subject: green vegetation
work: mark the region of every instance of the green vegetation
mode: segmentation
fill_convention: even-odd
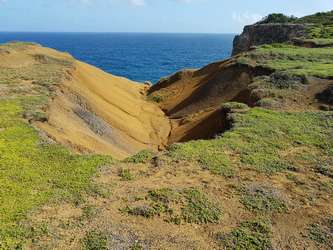
[[[230,102],[226,103],[223,103],[221,109],[227,112],[230,112],[236,110],[248,110],[249,108],[246,104],[237,102]]]
[[[311,39],[306,39],[302,41],[306,42],[313,43],[318,47],[324,47],[333,46],[333,39],[331,38],[315,38]]]
[[[124,160],[124,162],[128,163],[141,164],[149,162],[153,158],[154,154],[154,153],[148,150],[142,150],[136,154]]]
[[[107,158],[96,156],[78,156],[74,155],[59,145],[42,143],[39,138],[38,133],[21,118],[23,111],[21,104],[23,100],[11,99],[13,100],[0,100],[0,179],[0,213],[2,216],[0,223],[0,248],[9,248],[19,245],[26,232],[17,224],[23,219],[27,213],[53,198],[54,199],[78,199],[81,192],[89,187],[90,181],[90,177],[96,172],[96,168],[101,165],[107,163]]]
[[[237,161],[242,165],[249,166],[258,171],[270,174],[288,169],[292,170],[299,165],[295,156],[291,154],[287,157],[283,157],[284,154],[298,147],[308,148],[309,152],[309,157],[304,160],[312,164],[316,159],[320,162],[322,157],[332,155],[333,142],[331,136],[333,129],[333,113],[329,112],[305,112],[293,113],[272,111],[259,108],[254,108],[244,114],[234,114],[235,118],[234,126],[231,130],[226,132],[219,138],[212,140],[201,140],[172,145],[169,150],[169,155],[176,159],[191,161],[196,161],[203,165],[214,173],[228,173],[236,168],[237,164],[231,165],[231,160],[229,157],[230,151],[237,156],[236,163]],[[304,163],[298,167],[304,167]]]
[[[319,173],[328,177],[333,178],[333,159],[323,159],[325,160],[317,161],[314,168],[315,170],[315,172]]]
[[[255,186],[251,186],[242,190],[243,194],[241,199],[241,203],[248,209],[252,211],[259,212],[281,212],[286,210],[286,205],[284,201],[280,198],[280,194],[277,191],[267,187]]]
[[[215,223],[219,221],[221,216],[220,209],[213,204],[213,203],[209,201],[205,194],[196,189],[188,189],[184,191],[184,196],[187,201],[187,205],[182,208],[182,217],[186,222],[199,224],[204,223]]]
[[[333,39],[333,11],[329,11],[331,12],[320,12],[313,15],[302,17],[295,21],[298,23],[302,23],[311,24],[308,28],[308,38],[317,39]]]
[[[159,103],[163,102],[164,98],[160,95],[150,95],[148,96],[148,100],[149,100],[153,102]]]
[[[83,240],[84,245],[86,250],[104,250],[108,249],[108,245],[107,244],[108,242],[106,234],[105,234],[100,231],[96,230],[93,230],[88,232]]]
[[[65,199],[77,203],[82,200],[82,191],[90,192],[92,188],[90,180],[100,165],[110,163],[110,158],[99,156],[81,156],[72,154],[68,150],[61,146],[43,141],[36,130],[25,121],[35,120],[43,121],[47,120],[44,110],[51,92],[52,85],[60,83],[65,78],[66,72],[72,65],[73,59],[64,60],[43,55],[35,55],[32,63],[20,68],[0,68],[0,84],[8,88],[8,94],[0,100],[0,212],[1,216],[0,225],[0,249],[7,249],[20,248],[26,238],[32,233],[20,224],[27,214],[48,202],[54,202]],[[4,51],[19,50],[25,50],[26,46],[35,45],[28,43],[11,43],[0,46],[0,50]]]
[[[283,14],[279,13],[274,13],[267,16],[257,23],[258,24],[281,23],[291,23],[306,24],[308,25],[307,30],[307,34],[308,32],[307,38],[314,39],[333,39],[333,11],[328,12],[320,12],[313,15],[306,16],[301,18],[297,18],[293,16],[287,16]]]
[[[308,228],[308,234],[309,238],[325,249],[333,249],[333,218],[328,219],[322,223],[318,224],[318,223],[311,224]]]
[[[306,48],[283,44],[274,44],[270,45],[266,45],[260,46],[257,50],[249,52],[239,59],[243,63],[259,65],[278,71],[282,71],[289,74],[303,77],[306,76],[314,76],[324,78],[333,78],[333,50],[330,48]]]
[[[233,230],[232,232],[228,234],[218,233],[216,239],[217,237],[218,242],[222,244],[226,249],[243,250],[265,250],[272,249],[271,236],[271,226],[266,224],[263,220],[256,220],[252,221],[242,222],[241,225]]]
[[[330,12],[319,12],[315,14],[306,16],[298,19],[297,22],[300,23],[305,23],[322,24],[333,24],[333,11],[328,11]]]
[[[130,250],[143,250],[144,248],[138,243],[136,243],[132,246],[131,246]]]
[[[98,209],[96,207],[92,206],[84,206],[82,209],[82,214],[83,212],[82,218],[85,219],[90,219],[97,215],[98,211]]]
[[[306,98],[304,95],[304,90],[308,82],[307,77],[301,76],[296,76],[289,73],[281,71],[278,71],[268,76],[263,76],[255,77],[253,81],[249,86],[251,90],[251,97],[253,101],[256,101],[255,105],[265,108],[272,109],[280,109],[284,106],[288,105],[288,101],[296,104],[304,105],[304,99]]]
[[[132,207],[128,207],[124,210],[129,214],[149,218],[156,216],[162,216],[166,221],[178,224],[183,222],[199,224],[216,223],[221,219],[221,212],[219,208],[211,202],[203,192],[195,188],[185,189],[181,191],[177,191],[166,188],[163,189],[153,190],[149,191],[144,204]]]
[[[128,181],[133,180],[133,177],[129,169],[120,169],[119,173],[119,177],[120,176],[122,181]]]
[[[16,68],[8,68],[0,67],[0,84],[4,84],[19,85],[24,81],[29,81],[35,84],[34,88],[38,90],[38,87],[44,87],[48,88],[53,85],[61,83],[64,79],[64,75],[65,69],[71,67],[73,61],[69,61],[54,59],[45,59],[45,63],[32,64],[24,67]]]
[[[173,159],[189,161],[195,161],[199,163],[204,169],[207,169],[213,173],[224,176],[229,177],[233,176],[234,172],[231,166],[230,161],[228,157],[224,152],[222,148],[216,146],[217,140],[211,140],[209,141],[203,140],[194,141],[185,143],[174,144],[169,147],[168,152],[169,156],[173,158]]]
[[[263,18],[261,21],[257,22],[257,24],[261,24],[276,23],[291,23],[296,21],[297,19],[296,17],[292,16],[287,16],[283,14],[279,13],[273,13]]]

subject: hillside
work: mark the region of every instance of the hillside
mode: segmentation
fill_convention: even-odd
[[[30,43],[8,43],[0,46],[0,249],[250,249],[332,249],[333,241],[333,168],[333,48],[329,46],[306,46],[302,43],[292,43],[272,40],[269,44],[256,45],[224,61],[211,63],[201,69],[181,71],[162,79],[152,87],[108,74],[94,67],[74,59],[70,55]],[[326,26],[327,13],[305,17],[303,22]],[[280,24],[266,23],[270,33],[280,29]],[[327,38],[306,38],[297,36],[296,39],[331,39]],[[292,28],[303,19],[296,19]]]

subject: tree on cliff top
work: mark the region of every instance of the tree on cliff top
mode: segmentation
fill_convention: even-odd
[[[260,24],[277,23],[291,23],[296,21],[297,19],[297,17],[293,16],[287,16],[283,14],[279,13],[272,13],[274,14],[270,14],[262,19],[262,20],[256,23],[256,24]]]

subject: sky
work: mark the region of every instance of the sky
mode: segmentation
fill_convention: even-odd
[[[270,13],[284,13],[289,15],[302,16],[321,11],[333,10],[333,0],[0,0],[0,31],[22,31],[27,32],[31,31],[48,32],[160,32],[183,33],[240,33],[244,25],[253,23]]]

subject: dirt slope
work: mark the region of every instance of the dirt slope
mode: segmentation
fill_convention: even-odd
[[[207,138],[214,135],[222,128],[221,124],[222,122],[220,117],[218,111],[222,103],[232,101],[249,101],[247,100],[242,100],[244,94],[248,96],[248,94],[243,92],[248,92],[247,88],[254,74],[258,74],[254,70],[246,66],[237,65],[231,60],[217,62],[209,65],[199,70],[190,70],[179,72],[169,78],[162,80],[150,89],[151,96],[159,96],[163,100],[159,103],[161,108],[171,118],[172,124],[172,131],[169,139],[169,143],[180,141],[186,141],[190,139]]]
[[[46,109],[47,120],[32,122],[54,140],[71,147],[75,152],[88,153],[108,154],[118,159],[122,159],[144,149],[157,150],[165,145],[170,132],[170,124],[168,119],[157,105],[146,100],[145,93],[146,86],[123,78],[114,76],[87,64],[77,61],[67,54],[32,44],[22,46],[14,43],[2,49],[0,67],[11,71],[26,72],[22,77],[27,85],[28,93],[32,93],[34,88],[43,88],[45,95],[50,97]],[[20,78],[11,73],[10,76]],[[22,89],[22,81],[18,86]]]
[[[117,158],[123,158],[144,149],[148,149],[157,150],[159,146],[165,145],[170,129],[169,121],[164,115],[162,111],[155,105],[146,101],[143,94],[145,86],[137,84],[126,79],[113,76],[87,64],[77,61],[75,64],[75,69],[71,74],[70,80],[65,81],[55,99],[51,102],[50,109],[50,118],[48,123],[40,123],[37,125],[57,140],[66,144],[70,144],[80,151],[88,151],[107,154],[110,154]]]

